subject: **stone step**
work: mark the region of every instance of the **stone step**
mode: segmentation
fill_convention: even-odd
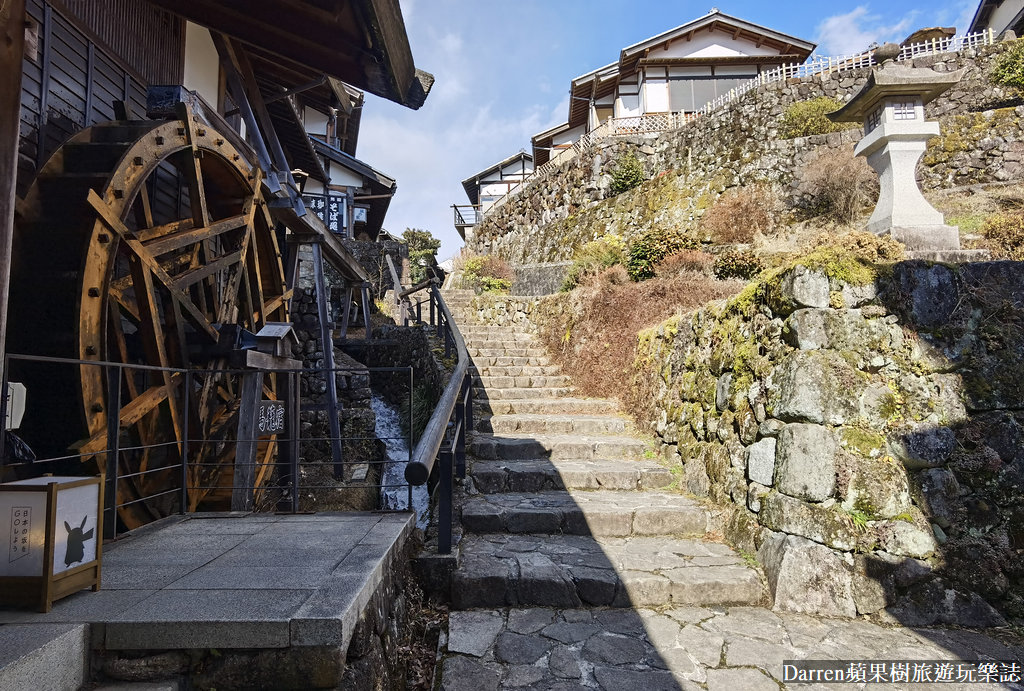
[[[0,689],[7,691],[35,689],[74,690],[86,683],[90,651],[90,625],[82,623],[57,623],[40,614],[39,618],[43,623],[5,624],[0,627]]]
[[[536,347],[525,348],[513,346],[507,347],[480,347],[467,345],[468,354],[473,358],[480,357],[545,357],[547,354],[545,349]]]
[[[471,365],[469,369],[471,374],[479,376],[505,377],[538,376],[552,376],[561,374],[561,369],[556,365],[497,365],[483,366]]]
[[[513,414],[511,415],[494,415],[478,418],[475,427],[477,432],[508,434],[572,434],[591,435],[620,434],[627,431],[627,422],[624,418],[611,416],[553,415],[531,414]]]
[[[545,356],[535,357],[481,356],[471,357],[472,364],[477,367],[512,366],[526,367],[547,366],[552,364],[549,358]]]
[[[503,399],[479,400],[474,402],[475,408],[481,414],[503,415],[507,414],[538,415],[567,415],[571,414],[586,415],[613,415],[618,413],[619,409],[617,404],[613,401],[605,399],[590,399],[563,397],[550,399]]]
[[[614,537],[668,535],[683,537],[705,537],[717,523],[714,516],[693,499],[674,493],[649,491],[637,492],[606,490],[560,490],[543,492],[484,494],[469,498],[462,508],[462,524],[465,531],[472,533],[534,533],[606,536]]]
[[[502,326],[478,324],[467,324],[464,328],[460,326],[460,332],[478,335],[492,334],[500,336],[511,335],[520,335],[533,337],[530,333],[510,326]]]
[[[462,539],[460,561],[452,580],[452,598],[455,609],[527,605],[560,607],[603,606],[607,607],[759,605],[766,600],[760,575],[727,545],[703,540],[668,537],[598,537],[567,535],[468,534]]]
[[[651,461],[636,461],[609,459],[574,460],[558,459],[535,459],[508,461],[499,460],[487,461],[477,460],[473,462],[469,471],[477,490],[484,493],[517,492],[538,492],[547,490],[578,489],[639,490],[664,488],[672,482],[673,476],[667,469]]]
[[[562,460],[619,459],[626,460],[642,458],[647,447],[642,440],[624,436],[536,435],[525,437],[518,435],[505,435],[474,433],[467,445],[469,454],[476,458],[484,460],[506,460],[550,458]]]
[[[558,399],[562,397],[568,397],[572,395],[572,390],[566,387],[518,388],[491,387],[484,389],[475,385],[473,391],[474,400],[481,402],[503,399],[528,399],[532,400],[543,399]]]
[[[519,349],[532,349],[543,350],[531,339],[515,338],[499,339],[490,337],[476,339],[463,337],[466,344],[467,348],[474,348],[482,350]]]
[[[571,379],[566,375],[511,376],[475,375],[473,379],[473,384],[478,387],[511,388],[530,388],[567,387],[571,386]]]

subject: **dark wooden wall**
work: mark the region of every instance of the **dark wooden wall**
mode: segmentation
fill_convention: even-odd
[[[135,38],[133,32],[148,14],[165,14],[138,0],[74,0],[73,4],[98,28],[95,32],[62,5],[46,0],[26,0],[26,13],[35,26],[33,38],[26,47],[23,67],[18,172],[18,194],[24,195],[35,172],[60,145],[76,132],[89,125],[115,119],[114,101],[127,101],[135,117],[144,117],[147,83],[180,83],[184,48],[183,27],[165,44],[157,44],[152,58],[143,59],[141,51],[149,47],[142,42],[145,33]],[[105,30],[113,41],[133,45],[125,51],[151,73],[148,77],[132,67],[125,57],[106,46],[99,36]],[[159,27],[164,20],[153,15],[148,19]],[[113,13],[117,6],[126,11],[120,15]],[[124,9],[128,6],[136,7],[135,15]],[[123,18],[125,27],[116,26]]]
[[[107,46],[149,84],[181,84],[183,74],[185,20],[142,0],[59,0],[68,14],[73,16],[103,44]]]

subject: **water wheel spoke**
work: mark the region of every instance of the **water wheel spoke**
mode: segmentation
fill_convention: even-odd
[[[164,383],[150,387],[122,407],[119,416],[120,426],[124,428],[131,427],[162,403],[168,399],[168,390],[176,386],[182,375],[175,372],[170,378],[170,384]],[[80,453],[84,455],[99,452],[106,448],[106,431],[104,430],[95,434],[76,446]]]
[[[90,190],[88,194],[88,201],[100,216],[100,218],[108,228],[120,236],[122,242],[138,259],[141,263],[145,264],[151,273],[152,277],[157,279],[171,294],[173,298],[179,301],[193,320],[196,327],[205,332],[216,342],[218,334],[211,324],[192,302],[187,295],[175,286],[174,281],[160,265],[158,261],[146,250],[140,242],[132,237],[130,232],[117,217],[112,210],[94,191]]]
[[[222,234],[243,227],[247,222],[245,214],[241,214],[216,222],[204,227],[194,228],[190,222],[188,228],[173,233],[166,234],[156,239],[143,243],[147,250],[157,257],[174,250],[197,244],[204,240],[208,240]]]
[[[220,257],[196,268],[182,273],[174,278],[175,285],[179,290],[183,291],[192,285],[209,277],[241,261],[241,252],[234,252]]]
[[[184,232],[193,228],[194,224],[192,218],[188,218],[154,226],[151,222],[135,233],[135,238],[144,243],[150,242],[171,234]]]

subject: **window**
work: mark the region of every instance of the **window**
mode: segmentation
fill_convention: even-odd
[[[879,126],[883,109],[884,107],[880,106],[869,114],[866,120],[865,127],[865,135],[869,133]]]
[[[894,120],[912,120],[916,119],[916,115],[915,111],[916,103],[913,101],[896,101],[892,103]]]

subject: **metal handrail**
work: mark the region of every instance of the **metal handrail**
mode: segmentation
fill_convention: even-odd
[[[472,405],[472,389],[469,374],[469,355],[463,338],[440,292],[438,279],[431,278],[403,291],[399,282],[395,283],[395,302],[400,305],[404,324],[412,312],[409,296],[423,290],[429,290],[429,324],[437,329],[437,336],[444,340],[446,357],[454,350],[457,355],[455,369],[420,437],[410,456],[405,472],[406,481],[413,486],[427,484],[439,458],[441,462],[438,481],[440,489],[439,504],[438,553],[450,554],[452,538],[453,474],[465,477],[466,433],[473,426]],[[386,257],[394,279],[397,275],[391,259]],[[420,320],[420,303],[416,304],[416,318]]]

